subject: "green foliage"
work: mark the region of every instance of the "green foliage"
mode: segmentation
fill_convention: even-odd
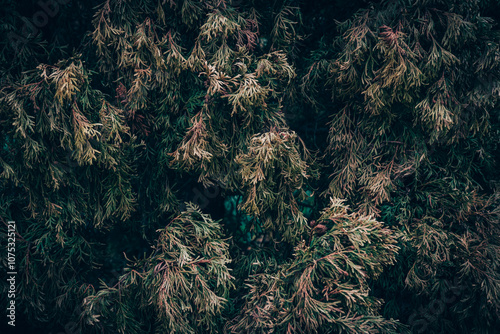
[[[336,332],[341,333],[372,333],[377,331],[394,332],[400,327],[396,321],[383,319],[378,313],[381,302],[369,294],[368,278],[377,278],[385,266],[393,263],[398,249],[396,245],[397,239],[393,232],[372,218],[348,212],[348,208],[338,199],[332,199],[330,206],[323,210],[316,226],[311,230],[308,244],[304,241],[297,245],[292,259],[279,267],[276,273],[269,274],[265,273],[254,275],[248,280],[244,306],[230,328],[232,333],[289,333],[293,332],[322,333]]]
[[[382,284],[374,284],[397,310],[386,311],[402,319],[409,315],[404,304],[427,306],[449,292],[448,282],[458,278],[460,301],[454,303],[436,319],[415,330],[443,332],[466,332],[488,328],[498,322],[499,302],[494,291],[499,291],[498,260],[498,229],[496,208],[498,204],[498,173],[493,166],[498,162],[498,64],[497,60],[499,36],[490,19],[482,16],[482,6],[488,6],[487,2],[477,2],[477,7],[468,2],[418,1],[394,1],[361,10],[350,19],[339,24],[341,35],[333,37],[333,46],[317,54],[324,58],[315,59],[303,81],[303,86],[316,87],[319,77],[331,90],[330,103],[339,107],[331,116],[326,159],[330,162],[332,176],[327,193],[346,198],[363,212],[374,214],[406,234],[401,242],[403,253],[396,266],[390,269]],[[313,91],[306,101],[318,109],[323,108],[325,96]],[[400,293],[394,298],[393,292],[410,288],[414,294]]]
[[[248,146],[248,152],[236,157],[236,161],[240,167],[241,176],[246,194],[241,208],[262,221],[262,227],[266,230],[274,230],[276,225],[284,241],[296,241],[305,230],[307,223],[306,219],[298,207],[296,196],[303,199],[307,196],[304,190],[305,186],[304,181],[309,177],[308,172],[309,167],[303,159],[297,148],[295,133],[283,132],[273,129],[272,131],[252,138]]]
[[[125,273],[119,277],[118,281],[112,288],[104,284],[98,292],[85,298],[83,305],[91,325],[103,326],[112,332],[125,333],[140,333],[145,329],[163,332],[190,333],[200,333],[213,332],[219,322],[219,318],[225,305],[229,291],[233,286],[227,265],[230,261],[227,243],[222,238],[221,225],[204,214],[192,204],[188,202],[187,210],[174,219],[164,228],[159,230],[158,242],[151,255],[131,262],[125,269]],[[151,323],[146,323],[145,318]]]
[[[498,2],[486,0],[315,1],[143,0],[58,1],[42,27],[29,22],[36,13],[47,11],[42,0],[5,1],[0,43],[0,185],[1,247],[6,246],[6,220],[16,220],[18,320],[30,324],[25,331],[56,332],[74,322],[82,333],[396,333],[492,333],[500,327],[499,122],[500,34],[498,28],[500,8]],[[8,289],[5,280],[0,286],[2,299]]]

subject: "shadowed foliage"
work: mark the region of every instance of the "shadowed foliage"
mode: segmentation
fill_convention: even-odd
[[[7,249],[7,221],[16,221],[16,320],[24,332],[68,333],[494,333],[500,326],[500,197],[499,193],[500,123],[500,6],[495,0],[278,1],[203,0],[26,0],[2,2],[0,31],[0,228],[2,249]],[[3,306],[9,287],[4,279],[0,286]],[[7,262],[3,256],[2,270],[7,271]]]

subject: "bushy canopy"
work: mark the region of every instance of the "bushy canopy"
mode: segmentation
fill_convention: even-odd
[[[500,135],[500,5],[494,0],[301,1],[297,0],[140,0],[44,1],[3,1],[0,40],[0,227],[2,249],[7,249],[7,221],[16,221],[17,321],[26,331],[57,332],[73,324],[71,333],[494,333],[500,326],[500,195],[499,191]],[[1,285],[2,306],[9,287],[4,279]]]

